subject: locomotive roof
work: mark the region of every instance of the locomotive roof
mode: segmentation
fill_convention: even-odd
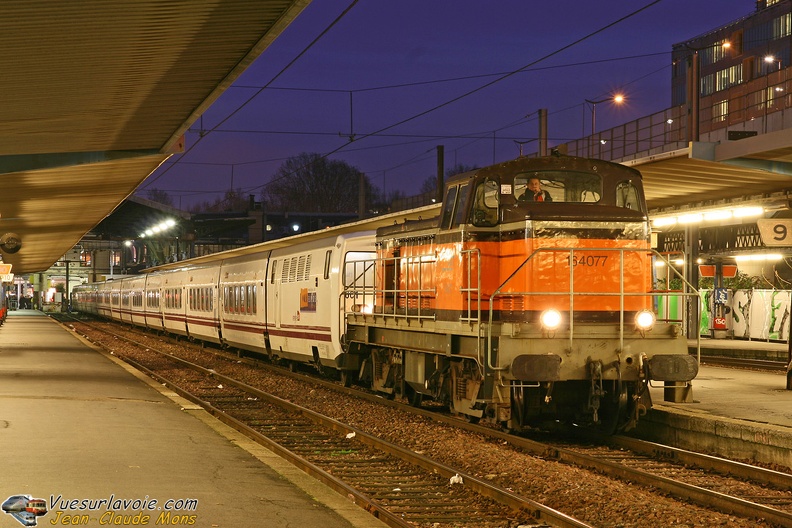
[[[641,173],[636,169],[619,164],[603,160],[554,154],[546,157],[523,157],[457,174],[449,177],[446,183],[446,189],[464,182],[476,180],[482,180],[489,177],[498,180],[502,183],[511,183],[514,176],[534,171],[540,172],[545,171],[596,172],[602,175],[609,174],[604,169],[608,168],[618,171],[618,180],[623,180],[625,174],[630,173],[630,178],[642,180]],[[385,225],[377,230],[377,236],[389,236],[407,232],[414,234],[422,230],[435,228],[439,220],[440,208],[436,210],[437,216],[429,219],[413,220],[397,225]],[[569,205],[559,204],[552,210],[553,216],[560,218],[568,216]],[[618,210],[618,212],[627,217],[643,217],[642,213]],[[605,213],[613,218],[614,211],[609,210]]]
[[[470,180],[476,177],[481,177],[512,174],[534,170],[538,171],[545,170],[594,170],[601,173],[601,167],[610,167],[618,169],[622,174],[626,170],[633,173],[631,177],[642,178],[641,173],[632,167],[603,160],[562,155],[553,155],[542,157],[521,157],[501,163],[479,168],[452,176],[447,180],[447,185],[453,185],[466,180]]]

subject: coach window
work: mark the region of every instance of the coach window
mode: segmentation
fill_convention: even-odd
[[[457,195],[458,187],[455,186],[448,189],[443,205],[443,210],[441,224],[441,228],[446,229],[450,228],[453,217],[453,213]]]
[[[499,185],[497,181],[488,179],[477,186],[474,199],[471,222],[475,225],[480,227],[493,226],[497,224],[498,218],[499,196]]]
[[[277,260],[272,260],[271,279],[271,284],[275,283],[276,272],[277,266]]]

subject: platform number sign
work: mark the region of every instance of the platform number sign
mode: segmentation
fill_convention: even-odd
[[[792,246],[792,219],[758,219],[757,224],[764,246]]]

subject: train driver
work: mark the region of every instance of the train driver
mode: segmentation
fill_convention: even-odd
[[[528,181],[526,191],[519,197],[519,201],[551,202],[552,198],[548,192],[541,189],[541,183],[538,177],[531,177]]]

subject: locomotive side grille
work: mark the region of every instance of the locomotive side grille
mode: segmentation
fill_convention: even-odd
[[[525,311],[525,296],[505,296],[503,300],[503,310],[506,312],[521,312]]]
[[[422,297],[418,298],[411,296],[407,298],[407,307],[414,310],[419,308],[423,310],[427,310],[433,308],[433,304],[434,298],[426,297]]]

